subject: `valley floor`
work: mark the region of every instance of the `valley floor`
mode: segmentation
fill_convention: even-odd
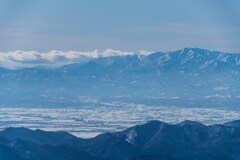
[[[0,108],[0,124],[1,130],[8,127],[26,127],[32,129],[41,129],[49,131],[66,131],[76,136],[86,138],[93,137],[99,134],[109,131],[119,131],[135,125],[144,123],[151,120],[158,120],[174,124],[178,123],[187,119],[200,122],[206,124],[224,123],[233,120],[240,119],[240,110],[233,110],[210,108],[186,108],[170,106],[158,106],[160,107],[129,103],[121,104],[114,103],[100,106],[84,106],[77,108],[4,108]]]

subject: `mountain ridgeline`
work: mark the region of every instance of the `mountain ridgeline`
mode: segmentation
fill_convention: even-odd
[[[48,132],[40,130],[31,130],[24,128],[8,128],[0,132],[0,159],[3,160],[77,160],[157,160],[200,160],[206,159],[213,160],[240,160],[240,120],[235,121],[220,125],[220,124],[206,126],[198,122],[190,121],[184,121],[175,125],[157,121],[151,121],[145,124],[135,126],[119,132],[105,133],[93,138],[87,139],[78,138],[66,132]]]
[[[240,97],[240,54],[224,53],[195,48],[186,48],[178,51],[165,53],[159,52],[148,55],[134,55],[124,56],[102,57],[75,64],[70,64],[65,66],[54,68],[42,67],[24,68],[20,68],[12,70],[4,68],[0,68],[0,98],[3,106],[72,106],[78,106],[83,103],[79,97],[93,97],[101,99],[137,102],[195,107],[200,107],[204,106],[213,107],[236,107]]]

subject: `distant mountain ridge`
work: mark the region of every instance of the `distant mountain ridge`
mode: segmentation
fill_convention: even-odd
[[[86,160],[90,159],[137,160],[161,160],[183,160],[181,159],[189,160],[193,159],[200,160],[204,159],[219,160],[238,160],[240,157],[240,128],[239,121],[235,121],[220,125],[219,124],[206,126],[198,122],[190,121],[185,121],[175,125],[165,123],[158,121],[151,121],[145,124],[135,126],[119,132],[102,134],[94,138],[88,139],[84,139],[78,138],[66,133],[56,132],[48,132],[37,130],[33,131],[25,128],[12,128],[0,131],[0,160],[11,160],[15,159],[24,160],[43,160],[66,159],[75,160],[79,159]],[[68,138],[66,140],[66,134]]]
[[[6,106],[41,106],[76,106],[80,104],[79,96],[100,97],[106,97],[112,99],[122,96],[121,100],[131,99],[135,98],[139,101],[148,101],[170,105],[191,106],[202,107],[205,103],[210,107],[227,107],[232,106],[236,107],[240,96],[240,87],[239,83],[240,73],[240,54],[225,53],[196,48],[186,48],[178,51],[164,53],[159,52],[148,55],[135,55],[119,56],[103,57],[92,59],[84,63],[71,64],[56,68],[41,67],[27,68],[12,70],[0,68],[0,98]],[[168,101],[172,97],[176,97],[174,101],[179,102]],[[216,99],[223,102],[217,104]]]
[[[94,58],[90,58],[85,60],[80,63],[76,63],[65,65],[66,66],[50,67],[44,66],[32,67],[33,68],[51,69],[58,68],[65,68],[68,66],[75,66],[79,64],[82,66],[94,64],[98,64],[104,66],[108,66],[128,64],[134,66],[134,63],[130,63],[135,61],[135,65],[142,66],[146,66],[150,64],[156,67],[160,67],[168,65],[172,63],[176,63],[175,66],[182,65],[188,65],[192,63],[190,62],[197,62],[200,68],[198,69],[203,69],[209,66],[213,66],[217,67],[218,65],[217,63],[227,64],[234,65],[240,65],[240,53],[229,53],[217,51],[212,51],[204,49],[198,48],[185,48],[180,50],[167,52],[155,52],[145,55],[140,54],[120,55],[117,54],[114,56],[115,55]],[[24,67],[19,67],[21,68],[11,69],[14,70],[20,70],[26,68]],[[1,67],[1,70],[10,70],[3,67]],[[31,68],[31,67],[25,67],[27,68]]]

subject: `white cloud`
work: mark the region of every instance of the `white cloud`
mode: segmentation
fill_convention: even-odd
[[[8,68],[28,67],[32,67],[40,65],[47,66],[59,66],[72,63],[78,63],[83,61],[87,59],[97,58],[101,57],[118,56],[135,55],[133,54],[147,55],[152,53],[153,52],[144,51],[140,51],[136,53],[134,52],[123,51],[119,50],[107,49],[103,51],[95,50],[86,52],[72,51],[65,51],[67,52],[54,50],[47,52],[43,53],[35,51],[18,51],[4,52],[0,52],[0,66],[2,66]]]

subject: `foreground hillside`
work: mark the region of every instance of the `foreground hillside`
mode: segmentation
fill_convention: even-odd
[[[40,130],[31,130],[24,128],[8,128],[0,132],[0,159],[3,160],[77,160],[103,160],[107,159],[124,160],[193,160],[191,159],[200,160],[206,159],[213,160],[240,160],[240,121],[235,121],[223,124],[224,125],[211,125],[207,126],[197,122],[191,121],[187,121],[174,125],[165,123],[158,121],[151,121],[142,125],[138,125],[122,131],[113,133],[106,133],[90,139],[82,139],[71,135],[66,132],[48,132]]]

